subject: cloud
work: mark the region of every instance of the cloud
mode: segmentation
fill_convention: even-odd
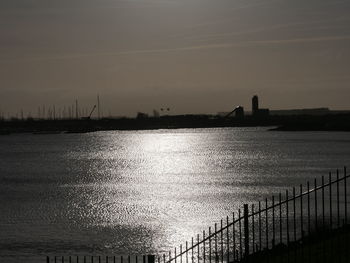
[[[350,36],[344,35],[346,36],[331,36],[317,37],[303,38],[283,39],[260,40],[251,41],[247,41],[246,43],[249,44],[253,44],[257,45],[262,44],[260,45],[277,44],[291,44],[296,43],[294,44],[300,43],[319,42],[339,41],[346,40],[350,40]]]
[[[36,61],[55,60],[59,60],[76,59],[93,57],[108,56],[136,55],[143,54],[154,54],[174,52],[179,52],[196,51],[214,49],[220,49],[252,47],[271,45],[282,45],[295,44],[317,42],[343,41],[350,40],[350,35],[344,35],[342,36],[331,36],[317,37],[301,38],[279,39],[254,40],[246,41],[241,41],[234,43],[220,43],[203,45],[199,45],[182,47],[174,48],[156,49],[134,50],[130,50],[115,52],[100,52],[86,53],[74,54],[52,55],[45,55],[33,57],[25,57],[13,59],[9,58],[0,58],[0,62],[4,62],[22,60]]]

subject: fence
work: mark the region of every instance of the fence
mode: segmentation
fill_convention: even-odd
[[[46,262],[49,263],[51,262],[56,263],[118,263],[155,263],[155,256],[153,255],[136,255],[132,256],[128,255],[129,256],[55,256],[51,257],[47,256],[46,258]]]
[[[245,260],[253,260],[258,257],[260,262],[264,261],[268,262],[272,257],[270,252],[284,256],[278,261],[288,262],[292,259],[300,262],[303,257],[304,247],[310,249],[310,238],[313,237],[325,239],[320,250],[326,253],[327,240],[332,239],[330,229],[338,229],[348,223],[348,209],[347,192],[348,176],[345,166],[341,178],[338,169],[334,175],[329,172],[328,181],[322,176],[320,185],[315,178],[312,187],[309,181],[306,186],[300,185],[297,190],[294,186],[292,192],[287,191],[264,201],[254,205],[244,205],[243,210],[239,209],[237,213],[214,225],[214,229],[210,228],[195,238],[176,248],[167,255],[157,256],[158,263],[195,263],[200,262],[207,263],[239,262]],[[311,247],[313,251],[308,251],[310,258],[310,253],[318,252],[316,247]]]
[[[294,186],[292,192],[286,191],[256,204],[244,205],[243,209],[221,220],[219,225],[215,223],[214,228],[209,227],[208,231],[203,232],[167,254],[128,257],[95,257],[67,258],[61,257],[47,258],[47,263],[71,262],[94,263],[198,263],[229,263],[246,261],[253,262],[275,262],[278,255],[278,262],[302,262],[305,257],[311,262],[319,262],[315,255],[319,256],[324,263],[327,255],[332,262],[333,260],[332,249],[341,247],[345,252],[345,263],[350,256],[350,249],[346,248],[347,241],[350,241],[350,230],[349,237],[345,234],[345,247],[340,245],[339,234],[334,234],[334,229],[345,229],[348,222],[348,209],[347,190],[349,181],[345,166],[341,176],[338,169],[334,175],[330,172],[326,182],[324,175],[319,183],[315,178],[311,185],[308,181],[306,186],[300,185],[297,190]],[[337,237],[334,243],[332,234]],[[322,242],[314,242],[319,238]]]

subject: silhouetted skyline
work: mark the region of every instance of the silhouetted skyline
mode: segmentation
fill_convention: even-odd
[[[238,105],[251,109],[251,94],[257,94],[270,109],[310,108],[325,107],[332,109],[348,109],[348,99],[350,95],[350,0],[340,1],[318,0],[311,1],[279,0],[122,0],[73,0],[52,1],[36,0],[2,0],[0,7],[0,111],[20,114],[21,108],[26,113],[36,114],[40,105],[66,107],[78,101],[88,113],[96,103],[96,95],[101,94],[101,114],[119,116],[135,116],[137,112],[149,112],[169,107],[173,114],[195,113],[215,113],[221,111],[230,111]]]

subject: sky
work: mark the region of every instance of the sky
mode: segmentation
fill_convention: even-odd
[[[0,0],[0,113],[14,115],[22,110],[27,114],[36,115],[40,106],[63,108],[73,104],[77,98],[81,108],[92,108],[99,93],[103,115],[124,116],[135,116],[138,111],[151,113],[153,109],[170,108],[170,114],[181,114],[214,113],[231,110],[238,105],[244,106],[246,110],[251,110],[251,96],[258,94],[262,108],[279,109],[326,107],[336,110],[349,109],[350,87],[350,0],[147,0]]]

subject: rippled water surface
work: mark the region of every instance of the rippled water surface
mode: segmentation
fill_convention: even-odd
[[[173,246],[185,241],[238,208],[243,202],[253,202],[284,189],[327,174],[329,170],[334,170],[350,163],[350,133],[332,132],[271,132],[264,128],[225,128],[221,129],[183,129],[177,130],[97,132],[88,134],[22,135],[0,136],[0,262],[16,262],[28,257],[33,262],[44,262],[44,255],[81,254],[104,254],[151,253],[164,252]]]

